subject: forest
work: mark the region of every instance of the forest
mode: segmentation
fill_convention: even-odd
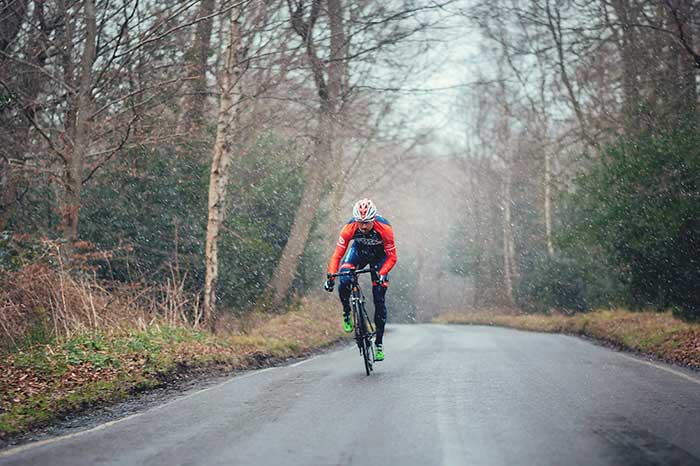
[[[353,0],[165,0],[9,0],[0,4],[0,332],[5,343],[66,337],[85,329],[159,320],[215,330],[222,319],[259,310],[276,316],[300,298],[318,296],[337,235],[356,199],[371,197],[396,231],[398,259],[387,298],[392,322],[424,322],[443,310],[503,308],[533,313],[574,312],[616,308],[667,311],[688,320],[700,318],[700,132],[698,124],[698,70],[700,66],[700,2],[693,0]]]

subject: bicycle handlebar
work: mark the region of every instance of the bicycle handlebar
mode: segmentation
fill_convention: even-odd
[[[341,272],[333,274],[331,274],[331,277],[350,276],[365,273],[372,272],[372,268],[367,268],[360,270],[350,269],[349,271],[345,272]]]

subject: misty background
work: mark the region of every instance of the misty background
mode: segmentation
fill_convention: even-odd
[[[357,198],[370,197],[395,229],[398,257],[387,296],[390,322],[426,321],[444,311],[492,308],[571,312],[611,307],[669,309],[690,319],[698,315],[697,283],[700,278],[699,151],[697,73],[700,61],[700,14],[697,1],[441,1],[343,2],[339,0],[141,2],[88,0],[77,2],[13,0],[2,5],[0,46],[1,266],[8,273],[19,273],[31,262],[71,271],[115,293],[144,289],[158,297],[180,292],[183,320],[215,322],[217,316],[259,309],[278,312],[299,297],[320,297],[326,266],[339,232]]]

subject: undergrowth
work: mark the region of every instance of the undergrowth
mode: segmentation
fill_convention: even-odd
[[[666,361],[683,365],[700,370],[700,324],[684,321],[674,316],[672,312],[635,312],[619,309],[617,310],[601,310],[593,312],[570,315],[556,314],[533,314],[505,313],[497,311],[479,312],[455,312],[443,314],[435,318],[432,322],[448,324],[496,325],[525,330],[573,334],[586,336],[605,341],[618,347],[652,355]]]
[[[86,331],[67,338],[56,338],[53,342],[37,344],[7,353],[0,361],[0,438],[30,430],[48,423],[57,417],[89,407],[113,402],[138,392],[161,385],[179,371],[215,367],[231,371],[255,368],[268,361],[275,361],[304,356],[321,347],[329,345],[341,338],[337,313],[329,312],[327,302],[304,300],[287,313],[278,315],[259,313],[248,316],[244,331],[231,330],[217,335],[189,326],[177,326],[155,323],[144,329],[132,328]]]

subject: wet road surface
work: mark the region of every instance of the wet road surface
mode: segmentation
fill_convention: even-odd
[[[613,351],[573,337],[485,327],[422,325],[389,325],[385,341],[386,362],[377,363],[375,372],[367,378],[357,349],[350,347],[289,366],[252,372],[129,417],[78,434],[0,452],[0,465],[382,465],[581,465],[659,464],[700,465],[700,376],[692,372]]]

